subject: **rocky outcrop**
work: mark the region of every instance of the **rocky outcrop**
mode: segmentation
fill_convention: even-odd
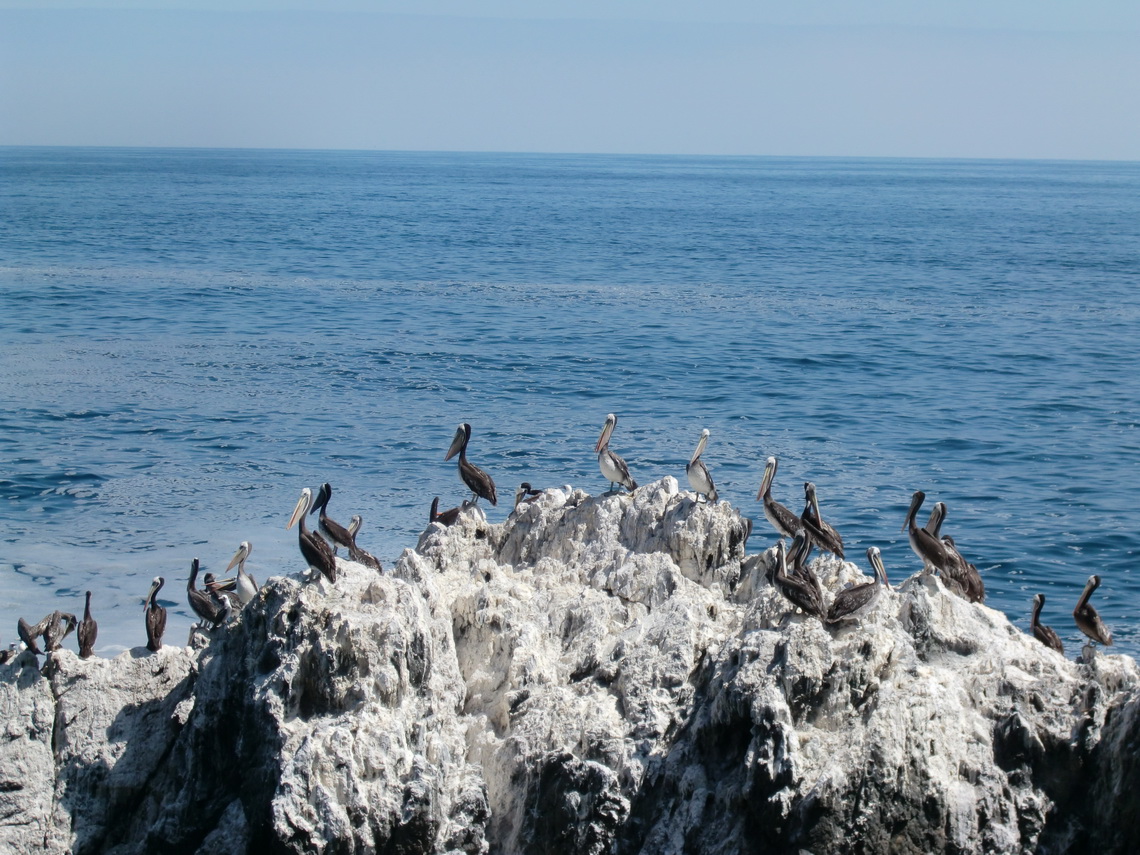
[[[768,582],[770,552],[744,554],[751,524],[727,504],[699,503],[668,477],[627,496],[551,489],[495,526],[472,508],[450,529],[434,523],[387,575],[341,561],[337,582],[275,577],[231,625],[187,647],[87,661],[60,650],[39,670],[30,652],[0,668],[0,705],[7,736],[0,748],[0,844],[20,853],[93,852],[547,853],[948,852],[1128,851],[1140,819],[1140,676],[1131,658],[1098,654],[1071,662],[1015,629],[1002,614],[947,593],[934,577],[916,576],[883,597],[863,620],[832,628],[797,613]],[[827,557],[815,560],[829,599],[846,584],[865,580],[859,567]]]

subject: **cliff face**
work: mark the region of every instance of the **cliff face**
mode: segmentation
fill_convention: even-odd
[[[1074,664],[1021,633],[1001,614],[947,593],[932,577],[914,577],[883,597],[863,620],[832,629],[796,613],[766,580],[770,554],[744,555],[749,523],[727,504],[696,504],[667,477],[628,496],[550,490],[497,526],[470,510],[450,529],[433,524],[386,576],[343,561],[337,583],[275,577],[232,625],[185,647],[83,661],[66,650],[52,655],[42,675],[29,653],[0,668],[0,707],[6,738],[0,745],[0,847],[21,853],[266,852],[738,853],[743,852],[1060,852],[1073,845],[1125,853],[1140,822],[1140,674],[1130,658],[1097,654]],[[814,563],[830,596],[863,575],[855,565],[824,557]]]

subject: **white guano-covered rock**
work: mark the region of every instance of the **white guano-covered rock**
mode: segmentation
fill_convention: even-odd
[[[0,668],[0,698],[8,740],[0,748],[0,843],[17,852],[623,853],[852,852],[1042,852],[1081,848],[1128,853],[1140,815],[1140,676],[1132,659],[1099,653],[1073,663],[1020,632],[1000,613],[947,592],[935,577],[916,575],[883,596],[865,617],[832,628],[799,613],[769,583],[774,540],[726,503],[706,504],[667,478],[636,490],[592,497],[577,489],[548,490],[497,525],[470,507],[451,528],[433,523],[386,575],[341,560],[336,584],[296,574],[273,579],[233,624],[187,647],[85,662],[65,651],[52,656],[42,676],[30,653]],[[813,562],[829,602],[840,589],[869,579],[858,566],[825,555]]]

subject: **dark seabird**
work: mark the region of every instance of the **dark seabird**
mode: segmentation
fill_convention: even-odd
[[[787,559],[791,564],[790,576],[800,578],[814,587],[821,602],[823,599],[822,586],[817,575],[811,567],[809,561],[811,553],[814,547],[813,541],[804,529],[800,528],[796,532],[792,542],[788,549]]]
[[[332,489],[330,484],[326,481],[319,490],[312,508],[309,513],[311,514],[319,511],[319,521],[318,530],[329,542],[332,547],[332,553],[335,557],[338,547],[351,548],[352,544],[352,539],[347,529],[327,515],[327,506],[332,494]]]
[[[461,478],[467,487],[472,490],[475,503],[480,498],[486,498],[493,506],[497,506],[497,498],[495,485],[491,477],[483,470],[468,461],[466,457],[466,450],[471,434],[471,426],[467,423],[461,423],[458,427],[450,447],[444,459],[449,460],[458,452],[459,456],[458,469]]]
[[[778,468],[777,458],[773,456],[767,459],[765,468],[757,499],[763,502],[764,514],[766,518],[782,537],[794,537],[796,531],[802,527],[800,519],[786,507],[772,499],[771,492],[772,484]]]
[[[37,627],[30,625],[22,617],[18,619],[18,635],[28,649],[34,654],[39,655],[43,653],[36,644],[35,639],[43,630],[37,631]]]
[[[787,600],[799,608],[806,614],[811,614],[822,620],[824,616],[823,611],[823,604],[820,598],[818,589],[809,582],[797,576],[787,575],[786,556],[784,541],[780,539],[776,546],[776,568],[774,583]]]
[[[616,414],[609,413],[594,450],[598,455],[599,468],[604,477],[609,481],[610,485],[609,491],[613,492],[615,483],[622,486],[632,493],[638,486],[636,482],[632,477],[625,461],[609,448],[609,442],[617,421]]]
[[[964,558],[950,535],[943,535],[941,540],[955,568],[951,572],[955,582],[960,586],[962,595],[971,602],[982,603],[985,598],[985,588],[984,583],[976,566]]]
[[[222,612],[221,607],[208,592],[196,589],[196,581],[199,570],[199,559],[195,557],[192,561],[191,571],[187,585],[187,593],[189,605],[201,620],[200,626],[204,628],[208,625],[215,627],[221,622]]]
[[[166,581],[160,576],[154,578],[146,599],[144,609],[147,640],[147,649],[156,652],[161,649],[168,611],[157,603],[157,594]]]
[[[91,615],[91,602],[92,592],[87,590],[84,615],[78,626],[77,635],[79,646],[79,654],[81,658],[90,658],[94,653],[94,645],[97,637],[98,629],[97,623]]]
[[[441,512],[438,511],[439,497],[434,497],[429,513],[429,523],[433,523],[437,522],[445,526],[451,526],[456,522],[463,508],[457,507]]]
[[[514,507],[517,508],[519,504],[533,502],[544,492],[533,488],[529,482],[522,482],[516,490],[515,495]]]
[[[927,522],[923,527],[925,530],[936,538],[940,538],[940,529],[945,519],[947,507],[944,502],[937,502],[933,507]]]
[[[332,582],[336,582],[336,565],[332,550],[324,540],[306,528],[305,517],[311,508],[312,492],[307,486],[303,491],[285,529],[291,528],[296,523],[299,527],[298,541],[301,553],[309,567],[318,571]]]
[[[237,573],[235,590],[242,607],[257,595],[258,587],[253,577],[245,571],[244,565],[252,550],[252,544],[248,541],[243,541],[229,563],[226,568],[227,572],[237,564]]]
[[[63,641],[78,625],[78,621],[75,615],[57,610],[40,622],[43,627],[42,634],[45,644],[45,652],[50,653],[60,649]]]
[[[927,573],[933,570],[943,571],[949,566],[953,572],[952,560],[948,554],[944,545],[937,537],[916,525],[916,516],[925,498],[925,492],[917,491],[913,494],[910,507],[902,528],[909,531],[909,541],[912,549],[922,562]]]
[[[839,592],[833,602],[827,616],[827,623],[836,623],[846,619],[858,618],[870,611],[884,589],[890,586],[881,558],[879,548],[871,546],[867,551],[867,557],[873,569],[875,578],[873,582],[856,585]]]
[[[378,559],[356,544],[356,536],[362,525],[362,515],[353,515],[347,530],[352,542],[349,551],[350,559],[378,571],[382,571],[382,567]]]
[[[801,520],[811,537],[819,547],[821,551],[829,552],[840,558],[844,557],[842,537],[832,526],[822,519],[820,512],[815,486],[812,482],[805,482],[804,486],[805,494],[805,509],[801,516]]]
[[[706,466],[700,458],[704,451],[710,434],[707,428],[702,431],[696,447],[686,468],[686,473],[690,486],[699,495],[704,495],[709,502],[716,503],[718,499],[718,494],[711,476]]]
[[[217,604],[225,604],[226,610],[240,609],[242,603],[236,591],[236,579],[224,582],[220,581],[211,573],[205,573],[203,579],[206,591]]]
[[[1031,619],[1031,627],[1034,637],[1046,646],[1055,650],[1063,655],[1064,651],[1062,642],[1053,629],[1040,623],[1040,614],[1045,602],[1045,595],[1036,593],[1033,600],[1033,607]]]
[[[1088,581],[1073,613],[1074,619],[1078,628],[1091,640],[1109,646],[1113,644],[1111,633],[1105,625],[1094,607],[1087,603],[1092,594],[1100,586],[1100,577],[1093,574]]]

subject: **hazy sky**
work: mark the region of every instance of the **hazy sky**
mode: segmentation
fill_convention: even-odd
[[[1134,0],[798,0],[704,0],[528,0],[381,0],[233,0],[195,3],[154,0],[0,0],[0,145],[23,144],[888,156],[1140,159],[1140,4]]]

